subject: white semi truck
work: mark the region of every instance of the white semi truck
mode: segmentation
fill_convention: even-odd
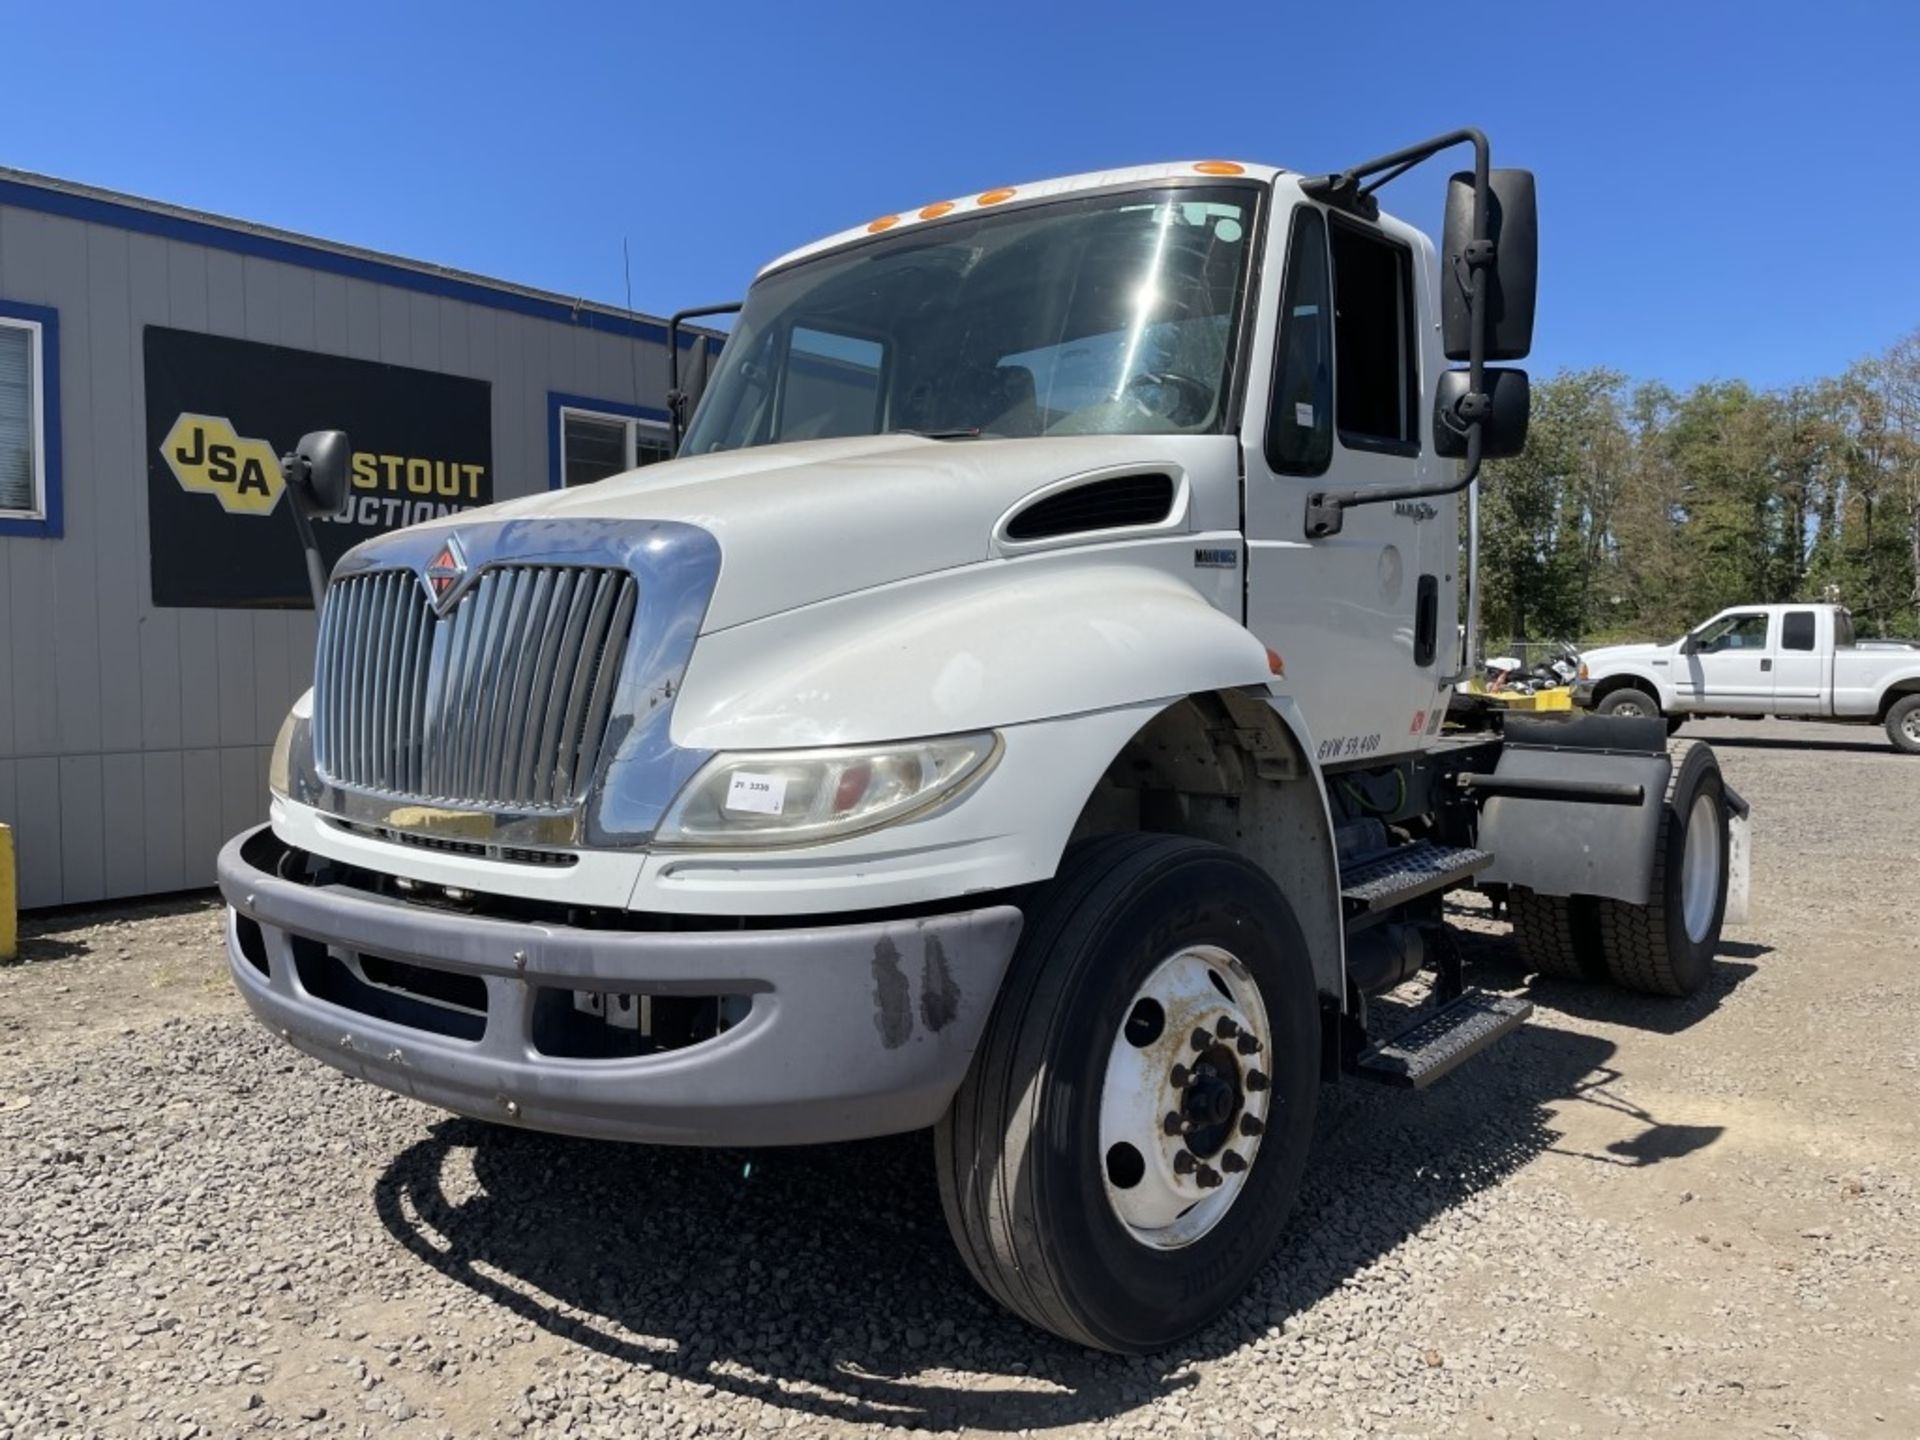
[[[1690,716],[1788,716],[1882,726],[1897,750],[1920,755],[1920,645],[1898,642],[1857,642],[1850,613],[1838,605],[1803,603],[1739,606],[1724,610],[1672,643],[1604,646],[1583,653],[1574,700],[1603,714],[1665,717],[1673,729]]]
[[[1705,983],[1723,920],[1744,896],[1745,810],[1703,744],[1670,749],[1658,720],[1586,717],[1462,741],[1440,734],[1448,691],[1471,661],[1473,546],[1459,543],[1458,513],[1482,458],[1514,452],[1526,431],[1526,374],[1488,364],[1529,350],[1536,269],[1533,176],[1490,167],[1485,137],[1463,130],[1331,176],[1215,161],[1120,170],[992,191],[882,218],[779,259],[757,277],[673,461],[581,489],[513,501],[366,542],[325,577],[314,683],[274,750],[270,823],[234,838],[220,858],[233,980],[260,1020],[312,1057],[407,1096],[504,1125],[647,1143],[757,1147],[931,1129],[945,1213],[972,1274],[1007,1308],[1072,1341],[1116,1351],[1153,1351],[1219,1315],[1270,1255],[1295,1199],[1322,1082],[1425,1086],[1523,1022],[1528,1003],[1467,986],[1440,897],[1472,883],[1504,894],[1539,968],[1682,996]],[[1473,169],[1450,180],[1443,246],[1377,210],[1376,187],[1451,145],[1472,146]],[[285,465],[301,518],[339,503],[347,443],[319,431]],[[1431,969],[1434,999],[1411,1029],[1377,1034],[1368,1001]]]

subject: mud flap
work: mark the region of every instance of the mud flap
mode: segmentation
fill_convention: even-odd
[[[1750,806],[1729,786],[1725,786],[1728,811],[1729,843],[1727,893],[1724,914],[1724,924],[1743,924],[1748,919],[1749,904],[1751,850],[1751,829]]]
[[[1478,846],[1495,854],[1479,881],[1507,883],[1550,896],[1591,895],[1644,905],[1648,901],[1665,795],[1672,768],[1662,722],[1596,717],[1517,723],[1517,717],[1507,726],[1507,739],[1494,774],[1467,786],[1487,796],[1480,816]]]

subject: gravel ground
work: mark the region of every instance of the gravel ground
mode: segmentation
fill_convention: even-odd
[[[272,1041],[245,1017],[223,974],[217,909],[201,900],[30,920],[22,964],[0,971],[0,1440],[47,1436],[839,1435],[867,1432],[1256,1435],[1920,1436],[1920,984],[1912,964],[1920,921],[1914,830],[1920,768],[1870,731],[1772,721],[1698,726],[1757,811],[1754,920],[1728,936],[1710,989],[1682,1004],[1527,978],[1498,924],[1469,902],[1458,911],[1481,984],[1534,996],[1536,1022],[1423,1097],[1342,1084],[1324,1093],[1320,1137],[1297,1216],[1262,1279],[1227,1318],[1175,1353],[1145,1361],[1096,1356],[1024,1328],[979,1297],[948,1246],[924,1135],[832,1149],[751,1154],[623,1148],[520,1134],[442,1115],[341,1078]]]

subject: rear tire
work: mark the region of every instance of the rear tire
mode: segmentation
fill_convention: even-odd
[[[1644,993],[1679,997],[1694,994],[1707,982],[1721,933],[1727,898],[1729,854],[1728,815],[1724,783],[1710,748],[1698,741],[1677,741],[1668,746],[1673,763],[1656,840],[1648,903],[1642,907],[1611,899],[1597,900],[1600,948],[1608,972],[1618,985]]]
[[[970,1071],[935,1133],[939,1188],[950,1229],[969,1271],[999,1303],[1040,1328],[1087,1347],[1120,1352],[1154,1352],[1208,1323],[1230,1306],[1269,1257],[1295,1199],[1312,1131],[1320,1064],[1320,1006],[1309,953],[1288,901],[1260,868],[1226,849],[1183,837],[1143,834],[1099,840],[1074,850],[1035,904]],[[1267,1118],[1249,1133],[1240,1108],[1223,1121],[1227,1140],[1207,1153],[1218,1164],[1232,1147],[1252,1157],[1189,1204],[1159,1150],[1159,1090],[1143,1106],[1153,1111],[1134,1154],[1115,1166],[1114,1116],[1130,1089],[1105,1092],[1129,1044],[1161,1075],[1160,1029],[1140,1038],[1141,997],[1162,973],[1197,953],[1201,964],[1231,965],[1234,985],[1251,985],[1268,1042],[1249,1051],[1232,1089],[1234,1107],[1260,1091]],[[1146,1183],[1186,1208],[1159,1229],[1143,1225],[1132,1190]],[[1181,1041],[1218,1023],[1177,1005],[1163,1013],[1166,1041]],[[1204,987],[1199,1006],[1219,1008]],[[1199,1139],[1166,1142],[1205,1148]]]
[[[1897,750],[1909,754],[1920,754],[1920,694],[1912,694],[1899,699],[1889,710],[1885,723],[1886,733]]]
[[[1582,897],[1549,896],[1516,886],[1509,891],[1507,903],[1515,941],[1528,965],[1538,974],[1566,980],[1606,980],[1606,964],[1595,952],[1594,937],[1595,923],[1590,901]]]
[[[1624,686],[1611,692],[1600,700],[1594,707],[1595,713],[1625,716],[1631,718],[1647,718],[1658,717],[1661,713],[1657,699],[1647,692],[1632,686]]]

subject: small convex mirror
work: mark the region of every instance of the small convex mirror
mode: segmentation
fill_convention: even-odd
[[[1482,418],[1482,460],[1503,458],[1518,454],[1525,446],[1530,412],[1530,383],[1526,370],[1491,366],[1483,368],[1489,404]],[[1469,395],[1470,372],[1465,369],[1441,371],[1436,384],[1433,436],[1436,455],[1459,459],[1467,454],[1466,422],[1460,415],[1461,402]]]

